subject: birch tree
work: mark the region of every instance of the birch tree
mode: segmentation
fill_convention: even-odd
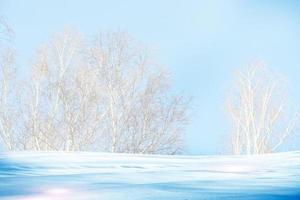
[[[15,57],[15,51],[11,48],[9,43],[13,36],[13,32],[12,31],[4,19],[0,17],[0,136],[5,147],[9,150],[15,150],[16,148],[15,140],[17,136],[16,132],[17,122],[17,116],[14,107],[14,105],[16,102],[14,98],[15,93],[13,89],[15,86],[16,80]]]
[[[6,42],[11,41],[14,36],[14,32],[10,26],[8,24],[6,20],[3,16],[0,16],[0,42],[2,45]]]
[[[13,98],[14,93],[13,89],[15,84],[14,80],[15,76],[14,61],[14,53],[11,49],[7,49],[3,52],[1,52],[0,61],[0,135],[2,140],[4,144],[8,150],[15,150],[15,138],[16,136],[14,128],[16,128],[13,123],[17,123],[14,107],[14,103],[16,103]]]
[[[146,153],[169,153],[173,154],[178,152],[182,146],[183,127],[186,123],[188,118],[187,114],[188,102],[182,96],[171,96],[169,93],[170,88],[169,81],[169,73],[153,60],[147,49],[136,42],[126,33],[118,32],[113,33],[102,33],[94,40],[93,44],[90,48],[90,65],[95,69],[103,98],[106,109],[106,123],[103,130],[110,135],[106,135],[106,150],[113,152]]]
[[[26,132],[28,134],[27,141],[27,148],[37,150],[71,150],[74,141],[71,141],[74,136],[73,125],[71,121],[71,116],[72,116],[69,99],[74,98],[72,101],[76,101],[77,96],[72,96],[76,89],[71,92],[70,85],[74,84],[74,74],[80,62],[79,52],[81,47],[81,37],[74,31],[66,30],[61,34],[56,34],[48,44],[38,50],[31,68],[31,78],[28,84],[29,91],[24,89],[27,103]]]
[[[253,64],[243,71],[238,71],[236,78],[235,87],[228,103],[228,111],[231,117],[232,123],[231,143],[232,153],[235,154],[260,154],[274,152],[285,142],[295,129],[300,115],[297,113],[291,118],[286,118],[287,104],[287,98],[285,80],[279,75],[261,64]]]

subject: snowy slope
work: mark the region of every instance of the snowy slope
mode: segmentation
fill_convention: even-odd
[[[300,199],[300,152],[281,153],[258,156],[173,156],[139,155],[96,153],[74,153],[52,152],[48,153],[19,152],[15,153],[0,153],[0,199],[33,200],[48,200],[88,199],[111,200],[160,200],[169,199],[180,200],[249,199],[273,200],[278,199],[291,199],[296,200]]]

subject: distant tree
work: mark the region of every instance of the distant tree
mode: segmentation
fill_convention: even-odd
[[[14,53],[11,49],[6,49],[5,51],[0,53],[0,110],[0,135],[2,140],[9,150],[15,149],[15,139],[16,135],[14,133],[14,129],[15,127],[13,123],[15,122],[17,116],[15,114],[13,97],[14,93],[13,89],[14,89],[15,82]]]
[[[3,16],[0,16],[0,43],[2,44],[8,41],[12,40],[12,39],[14,36],[14,31],[12,29],[8,24],[6,20]]]
[[[231,117],[232,123],[231,143],[232,153],[235,154],[262,154],[276,151],[287,139],[293,132],[299,117],[297,112],[294,117],[287,120],[285,115],[287,98],[285,81],[282,77],[266,67],[260,64],[252,64],[244,71],[238,71],[232,95],[229,99],[228,107],[228,111]]]
[[[13,33],[7,24],[4,18],[0,17],[0,138],[2,139],[2,143],[6,146],[8,150],[14,150],[16,147],[15,143],[17,135],[15,129],[17,126],[17,116],[14,107],[14,103],[16,103],[14,100],[15,95],[14,88],[16,83],[15,54],[14,50],[10,47],[9,42],[13,38]]]
[[[175,154],[182,150],[184,128],[188,120],[188,114],[189,100],[181,96],[171,94],[168,72],[155,62],[146,47],[139,44],[126,33],[120,32],[101,33],[95,39],[88,41],[78,32],[71,30],[67,30],[54,36],[49,43],[38,49],[31,66],[31,76],[27,83],[22,83],[20,106],[20,115],[22,119],[18,129],[22,134],[18,136],[19,140],[15,144],[19,149],[34,150],[63,150],[68,151],[91,150],[97,150],[113,152]]]

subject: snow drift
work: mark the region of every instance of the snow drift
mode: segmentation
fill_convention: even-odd
[[[59,152],[16,152],[0,154],[0,199],[33,200],[66,200],[71,199],[128,200],[162,200],[166,199],[183,200],[247,199],[254,200],[300,199],[300,152],[294,152],[247,156],[176,156],[140,155],[75,152],[71,153]]]

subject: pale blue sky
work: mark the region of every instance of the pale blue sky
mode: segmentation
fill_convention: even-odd
[[[205,1],[197,0],[192,1],[158,0],[143,1],[139,0],[113,0],[109,1],[93,0],[46,0],[42,1],[36,0],[19,1],[13,0],[0,0],[0,14],[5,17],[14,30],[16,35],[14,44],[18,52],[18,59],[19,67],[26,70],[26,63],[30,62],[30,57],[37,46],[46,41],[53,32],[61,31],[66,25],[73,26],[90,36],[102,30],[126,30],[138,40],[156,49],[158,59],[173,71],[173,84],[177,91],[183,91],[188,95],[193,96],[196,115],[188,128],[186,137],[187,153],[196,154],[206,154],[217,153],[224,149],[224,144],[229,132],[229,126],[224,111],[224,100],[226,96],[226,91],[230,85],[233,71],[238,68],[256,60],[262,60],[269,66],[286,75],[290,81],[292,95],[297,103],[300,99],[300,1],[267,1],[263,0],[239,1],[215,1],[209,0]]]

